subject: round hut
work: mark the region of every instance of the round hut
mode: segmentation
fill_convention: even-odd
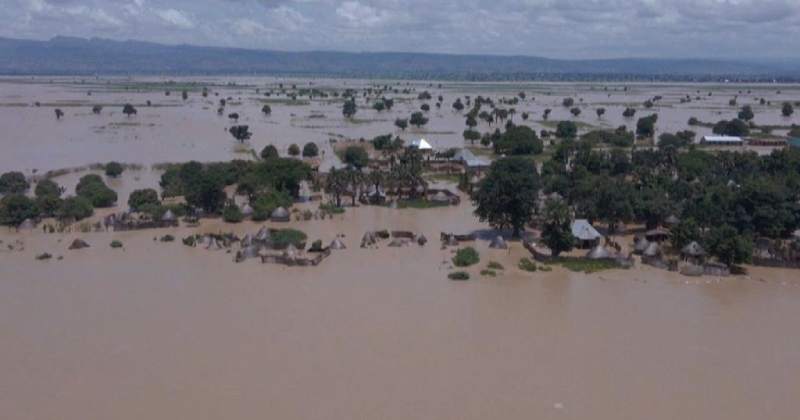
[[[489,247],[493,249],[508,249],[508,246],[506,242],[502,236],[498,235],[491,241]]]
[[[282,207],[278,207],[272,212],[271,217],[272,222],[290,222],[290,214],[286,208]]]

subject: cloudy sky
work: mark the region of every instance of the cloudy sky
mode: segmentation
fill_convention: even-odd
[[[800,0],[161,0],[0,0],[0,36],[22,38],[46,39],[58,35],[144,40],[172,44],[190,44],[288,50],[407,51],[538,55],[559,58],[638,57],[800,58]]]

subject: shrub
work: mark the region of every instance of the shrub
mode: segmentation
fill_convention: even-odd
[[[49,179],[45,179],[37,183],[35,190],[36,197],[42,197],[49,196],[60,197],[61,193],[61,190],[58,184],[53,181]]]
[[[162,242],[173,242],[175,239],[173,235],[168,234],[163,236],[159,239]]]
[[[111,207],[117,200],[117,194],[111,188],[107,187],[100,176],[94,174],[90,174],[81,178],[76,188],[76,194],[89,200],[93,207]]]
[[[34,219],[39,216],[39,212],[38,208],[33,200],[21,194],[13,194],[3,197],[0,201],[0,223],[4,225],[13,226],[17,226],[27,219]]]
[[[118,240],[114,240],[110,243],[110,247],[115,249],[120,248],[124,247],[123,246],[122,242]]]
[[[537,271],[537,266],[534,262],[527,258],[521,258],[518,264],[518,268],[524,271],[533,272]]]
[[[455,272],[448,274],[448,279],[452,280],[461,281],[469,280],[470,276],[468,273],[461,271],[457,272]]]
[[[56,214],[59,219],[66,220],[73,220],[78,221],[86,218],[92,216],[93,212],[93,207],[91,202],[84,197],[78,196],[71,196],[73,197],[68,197],[62,201],[61,205]]]
[[[113,161],[106,164],[104,170],[105,168],[105,174],[110,177],[116,177],[122,174],[125,168],[118,162]]]
[[[295,229],[288,228],[278,230],[272,233],[272,243],[275,248],[280,249],[286,248],[291,244],[298,248],[302,248],[307,238],[306,233]]]
[[[483,270],[479,273],[483,276],[488,277],[496,277],[496,272],[492,270],[488,270],[488,269],[487,270]]]
[[[504,270],[504,266],[503,265],[499,263],[494,261],[490,261],[487,266],[488,269],[495,270]]]
[[[149,189],[144,189],[134,190],[130,195],[128,201],[128,205],[132,211],[142,211],[143,208],[148,205],[160,205],[160,201],[156,190],[147,188]]]
[[[466,247],[458,250],[455,256],[452,260],[454,264],[458,267],[467,267],[476,264],[480,261],[479,254],[474,248],[470,247]]]
[[[275,209],[280,207],[290,208],[292,204],[292,200],[288,193],[271,191],[266,193],[258,195],[251,203],[253,210],[252,219],[255,221],[262,221],[267,220]]]
[[[345,149],[344,155],[344,159],[343,159],[345,163],[359,169],[366,167],[368,163],[369,158],[367,152],[363,147],[359,146],[350,146]]]
[[[301,153],[299,146],[296,144],[291,144],[288,149],[288,154],[291,156],[296,156],[300,155],[300,151]]]
[[[231,203],[225,207],[223,211],[222,216],[224,221],[230,223],[240,223],[243,219],[243,215],[239,207],[235,203]]]
[[[278,151],[276,147],[272,145],[268,145],[264,147],[260,153],[260,157],[265,160],[266,160],[279,157],[279,155]]]

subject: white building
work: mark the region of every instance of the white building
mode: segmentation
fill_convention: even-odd
[[[708,135],[702,137],[701,144],[712,145],[742,145],[744,140],[740,137],[730,136],[712,135]]]

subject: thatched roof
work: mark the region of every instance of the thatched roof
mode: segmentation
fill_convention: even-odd
[[[495,249],[508,249],[508,246],[506,242],[502,236],[498,235],[491,242],[489,246],[490,248]]]
[[[374,233],[374,232],[369,231],[371,232],[366,232],[362,238],[361,245],[362,249],[363,248],[370,246],[375,245],[377,241],[376,237]]]
[[[70,245],[68,248],[70,250],[76,250],[90,247],[90,245],[86,242],[81,239],[75,239]]]
[[[439,191],[430,198],[430,200],[435,202],[442,203],[449,203],[450,199],[447,194],[446,195],[443,191]]]
[[[254,237],[254,240],[262,243],[267,242],[271,239],[271,235],[269,231],[266,227],[261,227]]]
[[[580,240],[585,241],[589,241],[596,240],[602,238],[602,235],[585,219],[577,219],[572,223],[571,228],[573,236]]]
[[[35,228],[35,223],[30,218],[26,218],[18,227],[18,229],[23,229],[27,230]]]
[[[695,241],[693,241],[681,249],[681,254],[696,257],[706,256],[706,251]]]
[[[241,211],[242,215],[246,216],[250,216],[252,215],[254,211],[250,204],[244,204],[241,209]]]
[[[271,219],[274,221],[289,221],[290,219],[290,215],[288,211],[288,210],[283,207],[278,207],[273,211],[271,215]]]
[[[665,224],[669,225],[671,226],[676,225],[681,222],[680,221],[674,214],[672,214],[665,219]]]
[[[587,254],[587,258],[592,259],[606,259],[611,257],[610,252],[602,245],[598,244]]]
[[[669,234],[665,230],[656,228],[648,231],[645,234],[645,236],[648,240],[653,241],[664,240],[668,238]]]
[[[655,242],[651,242],[643,252],[643,255],[647,257],[655,257],[661,255],[661,251],[660,246]]]
[[[645,237],[641,236],[637,236],[635,239],[634,247],[634,251],[637,253],[642,253],[649,247],[650,243]]]
[[[240,251],[245,258],[254,258],[258,257],[258,253],[259,249],[257,246],[252,245],[242,248]]]
[[[166,221],[169,222],[177,220],[176,216],[175,215],[172,211],[168,209],[163,215],[161,219],[162,221]]]
[[[331,249],[336,250],[342,250],[346,249],[346,245],[342,242],[340,238],[336,238],[331,242],[330,247]]]

